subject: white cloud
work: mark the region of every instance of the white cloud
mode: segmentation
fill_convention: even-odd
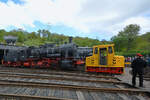
[[[33,23],[36,21],[39,21],[46,24],[50,23],[50,24],[54,25],[61,24],[66,26],[71,27],[81,32],[88,33],[96,32],[99,33],[106,33],[106,36],[111,36],[117,34],[119,30],[120,30],[124,27],[129,24],[139,24],[142,28],[142,32],[150,31],[149,29],[150,25],[150,16],[148,17],[143,16],[150,11],[150,0],[21,0],[25,2],[25,3],[21,5],[14,3],[10,0],[6,3],[4,3],[0,2],[0,28],[5,27],[12,25],[16,27],[22,28],[25,26],[23,25],[28,25],[32,27],[35,27]],[[102,34],[97,34],[100,35]]]
[[[150,5],[149,7],[150,1],[148,0],[112,0],[105,0],[101,1],[96,0],[92,0],[83,5],[83,8],[81,12],[82,18],[86,18],[87,21],[86,24],[90,32],[91,31],[95,31],[99,32],[104,31],[109,33],[117,34],[119,30],[120,30],[127,25],[127,20],[130,20],[131,18],[138,21],[136,21],[134,21],[133,24],[138,24],[142,26],[144,28],[143,26],[148,27],[149,27],[149,25],[145,25],[146,23],[141,22],[143,21],[138,22],[139,18],[140,18],[144,19],[148,21],[149,19],[146,17],[144,17],[144,13],[145,14],[149,12],[150,12]],[[131,22],[130,24],[132,24]]]
[[[31,26],[34,26],[33,23],[34,20],[31,18],[30,17],[24,8],[25,7],[23,7],[20,5],[16,4],[11,1],[8,1],[7,4],[1,3],[0,1],[0,14],[1,12],[0,19],[0,27],[6,27],[10,25],[12,25],[20,28],[23,27],[24,24],[27,24]]]
[[[144,31],[149,31],[150,33],[150,16],[149,18],[143,17],[137,17],[135,18],[131,18],[127,19],[124,23],[124,27],[126,25],[133,24],[137,24],[141,26],[142,27],[141,32],[142,33],[146,32]]]

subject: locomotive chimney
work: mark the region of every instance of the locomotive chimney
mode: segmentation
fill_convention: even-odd
[[[69,37],[69,43],[72,43],[72,37]]]

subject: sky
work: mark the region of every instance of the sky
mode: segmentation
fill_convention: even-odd
[[[130,24],[136,24],[140,25],[141,29],[140,33],[143,34],[147,32],[150,32],[150,0],[0,0],[0,29],[4,29],[8,31],[20,28],[26,31],[31,32],[36,31],[40,29],[45,29],[49,30],[54,33],[57,33],[72,36],[76,36],[87,37],[95,39],[104,40],[102,39],[109,40],[114,36],[117,35],[119,31],[123,30],[124,27]]]

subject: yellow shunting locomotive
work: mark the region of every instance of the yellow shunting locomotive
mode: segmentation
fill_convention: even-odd
[[[100,72],[109,73],[116,74],[120,74],[124,73],[124,57],[122,56],[116,56],[114,52],[114,44],[109,44],[111,45],[98,45],[93,47],[93,52],[92,56],[86,57],[86,68],[85,68],[87,72]]]

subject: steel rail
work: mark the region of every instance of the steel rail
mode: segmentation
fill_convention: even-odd
[[[146,76],[143,77],[145,78],[150,78],[150,76],[146,75]]]
[[[147,75],[142,78],[145,79],[143,80],[150,81],[150,76],[147,76]],[[138,78],[140,77],[138,76],[137,76]]]
[[[105,76],[91,75],[83,75],[85,74],[82,75],[78,73],[62,73],[64,72],[61,73],[57,72],[59,73],[55,72],[46,73],[44,72],[35,72],[29,71],[31,72],[21,71],[11,71],[13,70],[8,71],[4,71],[0,70],[0,74],[3,74],[7,72],[8,73],[9,72],[13,73],[11,72],[27,73],[29,73],[33,74],[31,73],[35,74],[39,74],[48,75],[46,74],[51,75],[62,75],[71,76],[82,77],[95,78],[100,78],[111,79],[115,79],[120,81],[118,78],[110,76]],[[16,74],[14,73],[12,74]]]
[[[73,100],[71,99],[59,98],[55,97],[45,96],[36,96],[26,95],[22,95],[18,94],[20,95],[16,94],[12,94],[0,93],[0,97],[2,97],[6,99],[7,100],[9,100],[5,98],[10,98],[8,99],[12,98],[12,100],[14,100],[16,97],[16,99],[27,100],[29,99],[32,100],[30,99],[35,100]]]
[[[147,81],[150,81],[150,77],[144,77],[143,79]]]
[[[4,78],[5,77],[22,78],[31,79],[36,79],[51,80],[63,80],[68,81],[81,82],[85,82],[100,83],[109,83],[120,84],[124,84],[124,83],[120,81],[116,81],[112,80],[114,81],[110,80],[95,80],[91,79],[93,80],[89,79],[75,78],[61,77],[62,76],[57,77],[59,76],[46,76],[32,75],[16,75],[8,74],[10,75],[6,74],[2,74],[1,76],[0,74],[0,77]]]
[[[148,91],[136,89],[131,89],[127,88],[129,89],[119,88],[105,88],[86,86],[73,85],[57,84],[45,83],[35,82],[31,82],[15,81],[8,81],[8,79],[6,83],[6,81],[4,82],[3,83],[1,79],[0,85],[3,86],[8,86],[6,87],[11,86],[15,87],[13,86],[25,87],[44,88],[58,88],[73,90],[88,91],[104,92],[110,92],[108,93],[112,92],[115,93],[113,92],[117,93],[115,92],[119,93],[117,92],[122,93],[142,93],[150,95],[150,93]]]
[[[25,72],[30,73],[45,74],[56,74],[60,75],[58,74],[63,75],[61,74],[66,75],[74,75],[79,76],[83,77],[81,76],[85,77],[83,76],[90,77],[95,77],[100,78],[104,77],[108,78],[112,78],[113,77],[109,75],[114,75],[112,74],[106,74],[102,76],[95,75],[95,73],[80,72],[78,71],[64,71],[60,70],[62,71],[56,70],[49,70],[48,68],[48,70],[31,68],[30,69],[24,68],[14,68],[10,67],[12,68],[8,67],[0,67],[1,68],[2,68],[0,71],[0,72],[3,71],[13,71],[17,72],[16,71],[23,72],[27,71]],[[108,75],[107,77],[106,75],[107,75]],[[5,69],[6,68],[8,69]]]

